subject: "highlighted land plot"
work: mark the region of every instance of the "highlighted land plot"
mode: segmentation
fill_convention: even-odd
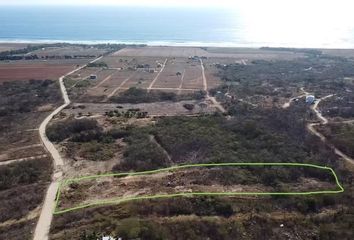
[[[281,196],[293,196],[327,194],[336,194],[344,192],[344,189],[340,183],[336,174],[332,168],[325,166],[320,166],[312,164],[296,163],[214,163],[208,164],[195,164],[183,165],[148,171],[121,173],[117,173],[88,176],[64,180],[61,183],[57,194],[56,203],[54,214],[61,214],[73,211],[90,207],[110,205],[118,204],[129,201],[149,199],[156,199],[180,197],[205,196],[235,196],[239,195],[260,196],[272,196],[276,195]],[[115,179],[121,179],[129,177],[139,176],[143,177],[143,183],[151,181],[158,175],[160,177],[170,173],[175,173],[179,171],[183,171],[199,169],[199,168],[204,169],[221,168],[222,167],[236,167],[240,168],[259,167],[284,168],[294,168],[289,170],[295,171],[298,168],[305,168],[310,170],[325,171],[334,181],[335,189],[308,191],[255,191],[252,189],[249,191],[229,191],[230,188],[226,188],[226,191],[216,191],[215,187],[213,188],[206,187],[207,191],[186,191],[176,192],[166,191],[166,193],[148,194],[140,194],[131,196],[124,194],[119,197],[114,197],[107,199],[92,199],[88,202],[78,203],[74,202],[75,206],[65,207],[61,207],[61,196],[64,188],[70,185],[78,185],[90,181],[99,181],[100,179],[112,177]],[[102,181],[100,188],[107,188]],[[177,191],[175,187],[173,191]]]

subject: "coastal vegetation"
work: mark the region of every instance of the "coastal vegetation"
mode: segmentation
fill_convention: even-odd
[[[146,103],[164,101],[175,101],[173,102],[184,100],[192,100],[190,99],[200,100],[204,98],[206,94],[204,91],[197,91],[191,94],[176,95],[178,94],[172,92],[154,91],[149,92],[145,89],[138,88],[134,87],[131,87],[118,96],[113,96],[111,99],[112,102],[117,103]]]

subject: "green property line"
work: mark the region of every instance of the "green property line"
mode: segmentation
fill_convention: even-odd
[[[239,195],[268,196],[273,196],[277,195],[284,196],[297,196],[325,194],[336,194],[344,192],[343,186],[341,185],[335,172],[331,167],[302,163],[208,163],[204,164],[192,164],[176,166],[161,169],[139,172],[117,173],[104,174],[98,175],[86,176],[64,180],[61,181],[57,194],[55,207],[53,215],[56,215],[94,206],[109,205],[117,204],[130,201],[148,199],[156,199],[180,197],[203,196],[235,196]],[[295,167],[307,167],[330,171],[334,177],[338,189],[336,190],[313,191],[307,192],[197,192],[187,193],[165,194],[150,195],[134,197],[130,197],[113,199],[97,201],[92,203],[84,204],[74,207],[62,210],[58,210],[61,192],[62,187],[70,183],[77,182],[84,180],[90,180],[105,177],[119,177],[128,176],[149,175],[158,173],[178,170],[187,168],[200,167],[227,167],[229,166],[245,167],[254,166],[262,166]]]

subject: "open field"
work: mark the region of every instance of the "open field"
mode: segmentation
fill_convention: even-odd
[[[187,47],[138,47],[134,48],[125,48],[115,53],[114,56],[121,56],[140,57],[144,56],[155,57],[185,57],[196,56],[212,58],[222,58],[245,59],[265,59],[269,60],[280,59],[284,60],[289,59],[299,58],[305,56],[301,53],[295,53],[288,51],[274,51],[258,49],[244,48],[209,48]]]
[[[41,80],[51,79],[52,80],[56,80],[62,75],[72,70],[78,66],[76,65],[81,65],[89,61],[88,59],[78,59],[73,60],[64,60],[32,61],[0,62],[0,82],[22,80],[28,80],[32,79]]]
[[[0,43],[0,52],[2,52],[7,51],[20,49],[24,48],[29,44],[23,43]]]
[[[79,46],[68,46],[66,47],[47,47],[37,50],[34,51],[30,53],[36,55],[40,58],[51,57],[62,57],[66,56],[77,57],[89,56],[92,57],[97,57],[107,52],[103,49],[98,49],[94,47],[84,47],[86,48]]]
[[[334,56],[345,57],[354,58],[354,49],[322,49],[321,51],[325,54],[331,55]]]

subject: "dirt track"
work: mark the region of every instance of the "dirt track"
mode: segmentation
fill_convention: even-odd
[[[345,154],[337,148],[331,144],[329,142],[326,137],[315,129],[315,127],[322,124],[323,125],[325,125],[329,123],[328,119],[324,117],[318,109],[318,105],[319,105],[321,101],[334,96],[335,95],[331,94],[320,99],[314,104],[312,108],[318,118],[320,119],[321,123],[311,123],[307,125],[308,130],[313,134],[317,136],[321,139],[321,141],[327,144],[333,149],[335,153],[349,163],[353,165],[354,165],[354,159]]]
[[[291,104],[295,99],[299,99],[300,98],[305,97],[305,96],[310,94],[309,92],[305,91],[303,87],[299,90],[302,90],[300,91],[304,93],[300,95],[292,98],[290,99],[289,100],[289,101],[283,104],[282,108],[284,109],[289,108]]]
[[[55,201],[56,195],[62,175],[62,171],[61,169],[64,163],[58,151],[55,147],[49,140],[46,135],[46,128],[48,124],[52,119],[56,115],[60,112],[67,106],[71,103],[67,93],[64,83],[63,79],[67,76],[76,72],[87,66],[83,64],[83,66],[72,71],[59,78],[60,87],[64,101],[64,104],[59,107],[50,114],[41,124],[39,130],[40,137],[43,144],[47,150],[51,155],[54,161],[55,174],[53,175],[52,182],[48,188],[42,209],[36,228],[34,234],[34,240],[47,240],[49,233],[55,205]],[[90,62],[92,63],[101,59],[103,57],[100,57]]]
[[[209,95],[208,88],[207,78],[206,78],[204,65],[202,59],[200,59],[201,69],[202,69],[203,87],[204,91],[206,91],[207,95],[206,94],[206,99],[210,101],[215,108],[216,108],[223,113],[226,113],[226,111],[224,107],[217,101],[215,97],[212,97]]]

